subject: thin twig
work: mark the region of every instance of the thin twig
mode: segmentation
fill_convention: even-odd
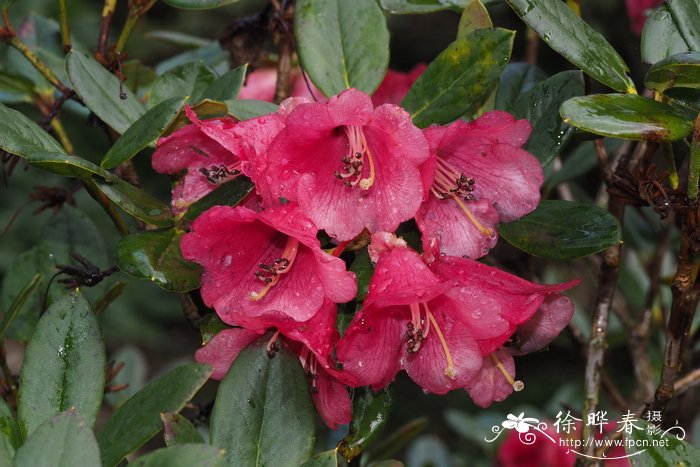
[[[283,1],[280,3],[276,1],[272,3],[275,11],[273,15],[274,25],[273,39],[279,50],[279,59],[277,69],[277,78],[275,92],[274,102],[279,103],[289,97],[291,89],[291,80],[292,58],[294,47],[294,39],[291,31],[290,24],[294,14],[294,3],[290,1]]]
[[[107,45],[111,23],[116,7],[117,0],[105,0],[101,16],[101,23],[97,49],[96,54],[102,58],[103,65],[107,63]]]
[[[59,10],[59,18],[61,39],[63,45],[64,53],[68,53],[72,49],[71,41],[71,37],[69,25],[68,20],[68,15],[67,4],[66,0],[58,0]]]

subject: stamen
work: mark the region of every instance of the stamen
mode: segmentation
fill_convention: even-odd
[[[443,349],[448,365],[444,370],[444,374],[449,378],[454,379],[456,375],[456,369],[448,346],[446,340],[431,311],[428,307],[427,303],[423,303],[426,313],[428,319],[432,324],[439,339]]]
[[[514,391],[518,392],[523,390],[525,386],[521,380],[514,380],[508,371],[503,365],[494,352],[488,355],[494,364],[497,368],[503,375],[507,381],[513,388]]]
[[[281,331],[277,330],[268,342],[266,347],[267,351],[267,354],[269,358],[273,358],[276,354],[277,351],[279,351],[279,344],[277,341],[280,332]]]
[[[464,202],[473,199],[471,194],[474,190],[475,180],[466,176],[458,171],[456,167],[439,157],[437,159],[435,178],[431,191],[438,199],[444,199],[451,198],[459,207],[476,228],[484,235],[490,237],[496,234],[493,229],[483,226],[474,215]]]
[[[241,166],[240,161],[230,166],[223,165],[219,166],[212,165],[209,169],[202,167],[199,170],[207,179],[211,184],[219,184],[234,178],[241,174]]]
[[[279,281],[280,275],[289,271],[297,255],[299,245],[299,241],[292,237],[288,237],[285,247],[280,257],[276,258],[271,264],[262,263],[258,265],[258,269],[253,275],[267,285],[259,292],[250,292],[249,299],[253,301],[260,301],[275,284]]]
[[[356,125],[344,126],[345,133],[348,140],[349,152],[342,158],[343,166],[343,170],[335,173],[336,177],[344,182],[347,187],[359,186],[362,190],[367,190],[374,184],[375,178],[375,169],[374,160],[361,127]],[[367,162],[369,173],[368,177],[362,178],[363,169],[366,163]]]

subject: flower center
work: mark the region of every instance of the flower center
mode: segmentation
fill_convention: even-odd
[[[316,393],[320,391],[317,384],[318,377],[317,368],[317,360],[314,354],[310,351],[308,347],[303,347],[300,353],[299,357],[303,368],[306,374],[309,379],[310,384],[312,393]]]
[[[446,358],[447,366],[444,370],[444,374],[449,378],[454,379],[456,375],[456,369],[450,351],[443,333],[433,315],[426,302],[412,303],[410,306],[412,317],[411,321],[407,325],[407,330],[406,334],[407,342],[407,351],[411,353],[417,352],[420,348],[422,343],[427,337],[432,327],[439,340]],[[425,316],[421,310],[422,305]]]
[[[288,237],[285,247],[281,255],[270,264],[262,263],[258,264],[258,269],[254,274],[256,278],[265,283],[264,288],[259,292],[250,292],[249,299],[253,301],[260,301],[274,285],[279,281],[280,275],[289,271],[297,255],[299,245],[299,241],[292,237]]]
[[[213,165],[209,168],[203,167],[199,168],[199,172],[206,177],[210,184],[221,184],[234,178],[241,174],[240,165],[240,161],[230,166],[223,165],[219,166]]]
[[[464,201],[474,200],[472,192],[474,191],[475,179],[468,177],[459,171],[455,166],[438,156],[437,159],[435,179],[431,188],[431,192],[439,199],[451,199],[456,203],[466,216],[482,234],[490,237],[496,234],[492,229],[482,225],[466,205]]]
[[[347,154],[342,158],[343,166],[342,171],[337,171],[334,176],[343,181],[345,185],[349,187],[358,186],[363,190],[367,190],[375,183],[375,169],[373,156],[369,148],[363,131],[361,127],[357,125],[351,125],[343,127],[348,140],[349,149]],[[363,173],[367,165],[367,176],[363,179]]]
[[[497,357],[496,352],[492,352],[489,356],[496,367],[503,375],[508,383],[512,386],[514,391],[518,392],[523,390],[525,386],[521,380],[515,380]]]

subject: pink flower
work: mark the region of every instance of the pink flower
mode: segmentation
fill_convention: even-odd
[[[277,76],[277,72],[276,68],[268,67],[257,69],[247,75],[245,84],[239,92],[238,99],[249,99],[262,100],[268,102],[273,102],[275,96]],[[316,88],[310,80],[305,80],[300,70],[293,69],[290,77],[292,84],[291,97],[301,97],[322,102],[327,100],[321,91]]]
[[[373,234],[369,252],[377,262],[363,308],[355,317],[337,347],[337,356],[343,367],[358,383],[380,389],[389,384],[400,369],[404,369],[413,380],[428,392],[443,394],[453,389],[464,388],[472,394],[479,405],[487,405],[494,400],[502,400],[511,392],[502,385],[518,386],[514,380],[514,368],[510,354],[498,349],[548,301],[555,300],[570,319],[573,306],[569,299],[557,293],[576,283],[547,286],[536,285],[485,265],[463,258],[441,258],[428,265],[400,239],[388,233]]]
[[[352,239],[366,228],[371,232],[382,230],[392,231],[402,222],[414,216],[425,193],[417,167],[429,157],[428,146],[421,132],[411,123],[409,114],[397,106],[387,104],[374,108],[368,95],[351,88],[330,99],[328,103],[300,103],[287,117],[286,126],[274,140],[267,155],[269,185],[276,198],[281,197],[298,203],[300,208],[316,225],[341,241]]]
[[[530,124],[525,120],[516,120],[507,112],[493,111],[470,123],[459,120],[447,126],[428,128],[424,130],[434,156],[421,168],[424,184],[430,187],[430,194],[417,213],[416,222],[422,233],[424,246],[429,244],[433,238],[440,238],[443,253],[455,256],[464,256],[475,259],[485,255],[497,240],[495,224],[516,219],[534,210],[539,202],[540,196],[539,190],[543,182],[543,171],[539,162],[534,156],[519,148],[526,142],[530,132]]]
[[[276,209],[268,209],[258,213],[246,208],[218,206],[210,209],[198,217],[192,225],[192,231],[182,236],[181,247],[184,258],[202,265],[204,269],[201,292],[205,304],[214,308],[223,321],[231,325],[241,325],[253,330],[264,330],[269,326],[265,320],[272,316],[285,316],[297,322],[309,321],[318,312],[327,300],[336,303],[349,301],[356,295],[355,274],[347,272],[343,261],[324,252],[316,237],[316,227],[297,208],[288,206]]]
[[[328,364],[328,356],[333,343],[338,339],[338,333],[335,327],[336,312],[334,303],[326,301],[321,309],[309,321],[300,324],[282,316],[272,317],[265,323],[270,328],[278,328],[276,332],[268,343],[268,355],[274,356],[275,350],[279,345],[277,338],[280,333],[284,336],[284,341],[291,350],[298,354],[304,370],[309,378],[312,400],[317,410],[327,425],[332,429],[337,429],[339,424],[348,424],[351,419],[351,401],[344,382],[339,379],[343,375]],[[259,338],[264,331],[256,332],[241,328],[222,330],[209,342],[195,353],[197,362],[210,364],[213,369],[212,378],[220,380],[224,377],[242,349]]]
[[[413,84],[424,71],[428,64],[420,63],[407,73],[397,71],[389,69],[384,79],[372,96],[372,101],[375,107],[385,103],[389,103],[399,105]]]
[[[223,118],[200,121],[190,108],[186,106],[186,114],[193,124],[186,126],[159,140],[152,158],[152,165],[157,172],[175,175],[186,172],[175,184],[172,191],[173,212],[178,213],[185,211],[189,205],[215,189],[221,184],[231,180],[240,175],[241,169],[237,146],[234,141],[224,146],[211,134],[227,134],[237,125],[233,118]]]
[[[633,31],[639,35],[641,34],[649,12],[654,8],[661,4],[664,0],[626,0],[626,4],[629,18],[631,22]]]

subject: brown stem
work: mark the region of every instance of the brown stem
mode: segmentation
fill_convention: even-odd
[[[279,59],[277,69],[277,78],[275,92],[274,102],[279,103],[291,95],[291,87],[292,56],[294,49],[294,39],[291,30],[291,24],[294,14],[294,1],[284,1],[280,3],[276,1],[273,2],[275,25],[273,36],[274,41],[279,50]]]
[[[98,44],[96,52],[103,60],[99,60],[104,64],[108,63],[107,54],[108,52],[107,45],[111,23],[116,7],[116,0],[105,0],[101,17],[101,23]]]

